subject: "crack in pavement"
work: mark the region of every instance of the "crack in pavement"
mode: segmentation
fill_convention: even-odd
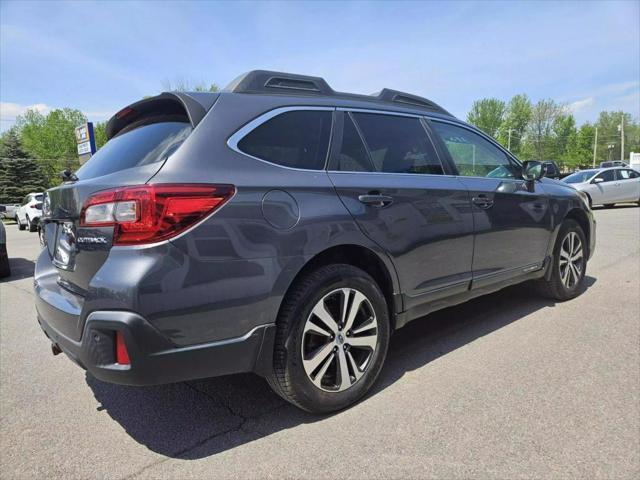
[[[251,433],[251,430],[244,430],[245,424],[251,420],[255,420],[272,413],[289,405],[283,401],[283,403],[275,407],[255,415],[246,416],[234,410],[229,404],[224,402],[219,398],[211,395],[199,389],[187,381],[182,383],[192,390],[202,395],[217,405],[228,411],[230,415],[239,419],[239,423],[237,426],[218,432],[198,441],[192,445],[172,453],[164,458],[151,463],[136,471],[122,478],[124,480],[135,478],[147,470],[175,458],[180,457],[218,437],[236,432],[244,431],[245,434]]]

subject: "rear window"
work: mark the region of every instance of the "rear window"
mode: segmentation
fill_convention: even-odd
[[[191,132],[192,128],[190,124],[186,122],[174,121],[176,122],[163,122],[144,125],[116,136],[109,141],[76,172],[76,176],[82,180],[110,174],[122,170],[163,161],[174,153]]]
[[[300,110],[283,113],[271,119],[257,127],[244,137],[238,144],[238,148],[243,152],[254,157],[287,167],[318,170],[323,169],[325,164],[330,136],[332,117],[332,113],[328,111],[314,111]]]

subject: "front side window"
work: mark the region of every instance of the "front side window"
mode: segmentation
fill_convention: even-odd
[[[596,177],[594,178],[598,179],[602,179],[604,183],[605,182],[610,182],[615,180],[615,170],[608,170],[603,172]]]
[[[501,178],[516,178],[518,167],[513,164],[505,153],[483,137],[465,128],[450,124],[432,121],[433,128],[440,136],[444,142],[460,175],[467,176]]]
[[[332,117],[332,111],[295,110],[283,113],[276,116],[255,128],[238,143],[238,148],[243,152],[254,157],[287,167],[318,170],[324,168],[330,137]]]
[[[404,117],[382,114],[358,113],[352,113],[354,119],[362,133],[370,154],[370,168],[377,172],[423,174],[444,174],[442,166],[422,124],[418,118]]]

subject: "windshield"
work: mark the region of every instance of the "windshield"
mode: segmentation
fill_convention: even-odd
[[[564,178],[563,181],[567,183],[582,183],[587,181],[594,175],[599,171],[597,170],[583,170],[585,171],[580,171],[570,175]]]
[[[76,172],[78,179],[84,180],[109,174],[126,169],[163,161],[176,151],[192,130],[191,125],[185,122],[162,122],[141,126],[130,131],[116,136],[109,141]]]

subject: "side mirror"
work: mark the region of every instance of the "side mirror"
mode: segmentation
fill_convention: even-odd
[[[544,177],[545,173],[545,169],[542,163],[538,161],[524,161],[522,169],[522,178],[528,182],[533,182],[540,179]]]
[[[604,179],[600,177],[596,178],[595,178],[592,183],[597,184],[595,183],[600,183],[604,182]]]

